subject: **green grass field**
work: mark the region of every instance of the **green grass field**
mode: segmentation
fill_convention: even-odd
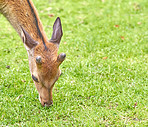
[[[29,69],[27,53],[19,36],[5,18],[0,14],[0,126],[26,126],[30,127],[35,126],[85,126],[89,127],[108,126],[148,126],[148,4],[147,0],[43,0],[33,0],[34,3],[37,9],[47,35],[50,39],[52,32],[52,26],[57,16],[61,18],[64,33],[59,50],[59,52],[65,52],[68,56],[61,66],[63,74],[56,83],[53,92],[53,98],[54,104],[50,108],[42,107],[38,99],[38,93],[35,87],[30,74]]]

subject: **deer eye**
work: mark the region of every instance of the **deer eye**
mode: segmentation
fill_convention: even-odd
[[[32,74],[32,78],[35,82],[39,82],[37,78],[33,75]]]

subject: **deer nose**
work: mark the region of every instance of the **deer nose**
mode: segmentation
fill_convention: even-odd
[[[44,102],[43,105],[44,107],[48,107],[52,105],[53,103],[53,101],[51,100],[47,102]]]

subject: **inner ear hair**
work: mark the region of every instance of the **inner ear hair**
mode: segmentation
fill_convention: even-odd
[[[26,30],[22,27],[21,26],[22,31],[21,34],[21,38],[23,42],[27,47],[31,49],[35,47],[38,43],[37,41],[33,40],[33,39]]]

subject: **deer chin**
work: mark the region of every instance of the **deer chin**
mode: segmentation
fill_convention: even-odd
[[[39,95],[39,100],[41,104],[40,94]]]

